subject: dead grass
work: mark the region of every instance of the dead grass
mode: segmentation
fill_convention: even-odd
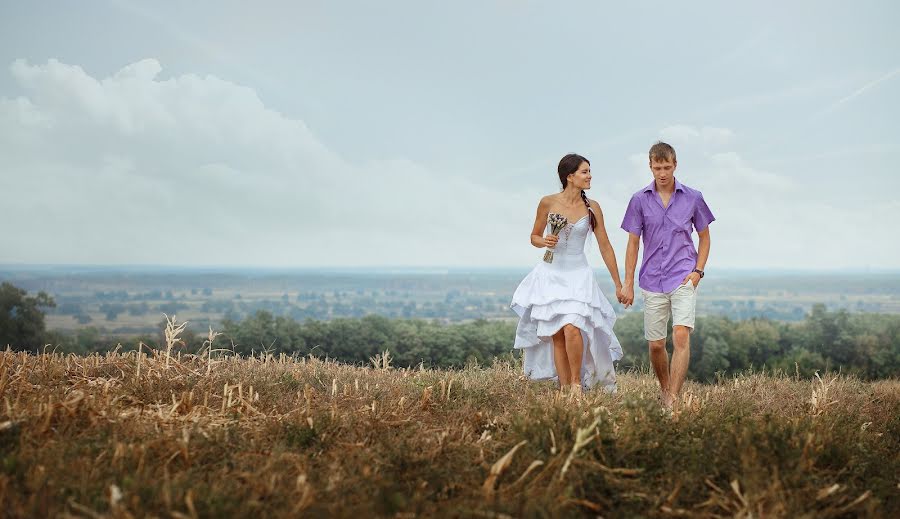
[[[393,368],[388,351],[372,359],[371,366],[351,366],[313,358],[222,356],[211,330],[206,351],[197,356],[171,355],[171,349],[86,356],[0,352],[0,509],[9,517],[296,517],[300,516],[465,517],[887,517],[900,508],[900,381],[868,382],[826,374],[813,381],[749,374],[711,385],[687,384],[682,404],[671,417],[659,412],[655,380],[646,373],[622,374],[618,394],[589,393],[581,402],[562,399],[550,384],[525,381],[518,366],[504,363],[455,371]]]

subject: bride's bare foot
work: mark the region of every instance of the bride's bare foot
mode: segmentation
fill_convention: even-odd
[[[556,394],[557,398],[563,399],[567,397],[569,393],[569,385],[567,384],[560,384],[557,389]]]
[[[568,391],[570,396],[580,400],[583,396],[583,391],[582,387],[580,383],[570,384]]]

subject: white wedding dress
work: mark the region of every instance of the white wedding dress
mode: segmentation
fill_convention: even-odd
[[[524,372],[534,380],[557,379],[552,336],[566,324],[572,324],[581,330],[584,348],[581,372],[582,389],[587,389],[598,384],[609,392],[616,392],[616,380],[613,362],[622,358],[622,348],[613,331],[616,316],[611,305],[599,288],[584,252],[586,238],[591,231],[588,214],[573,224],[569,224],[560,232],[552,263],[541,261],[522,281],[513,295],[511,308],[520,316],[513,348],[524,350]],[[549,233],[549,224],[544,234]]]

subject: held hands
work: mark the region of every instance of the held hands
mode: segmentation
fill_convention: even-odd
[[[543,239],[544,239],[544,246],[550,248],[552,248],[556,246],[558,242],[559,237],[551,234],[547,234]]]
[[[628,284],[623,284],[617,291],[617,300],[627,308],[633,304],[634,300],[634,293],[632,285]]]

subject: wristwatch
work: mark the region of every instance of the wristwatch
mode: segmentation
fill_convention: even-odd
[[[696,269],[693,269],[692,273],[695,272],[699,274],[702,279],[704,276],[705,275],[703,270],[701,270],[694,268]]]

